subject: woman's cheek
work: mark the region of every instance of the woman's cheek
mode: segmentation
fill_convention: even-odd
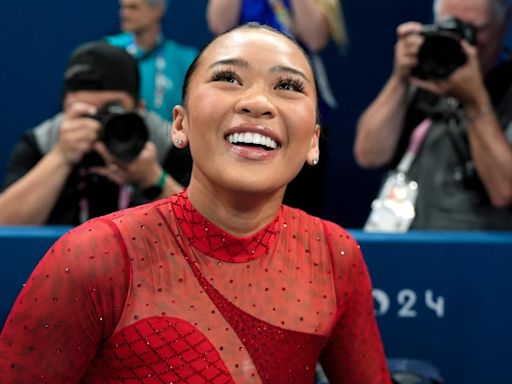
[[[316,119],[315,116],[316,111],[314,107],[306,104],[299,106],[296,105],[292,111],[292,112],[287,114],[292,126],[297,128],[298,133],[302,135],[311,135],[314,131]]]

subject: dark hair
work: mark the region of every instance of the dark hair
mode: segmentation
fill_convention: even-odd
[[[306,58],[310,67],[313,68],[311,61],[309,56],[299,43],[292,37],[270,26],[256,22],[250,22],[232,28],[225,32],[217,36],[204,46],[200,51],[189,67],[185,75],[182,90],[182,102],[185,106],[187,102],[188,89],[190,81],[197,68],[198,63],[206,49],[219,38],[227,34],[237,30],[252,29],[258,29],[272,32],[284,37],[295,44],[299,48]],[[316,89],[316,79],[313,78]]]

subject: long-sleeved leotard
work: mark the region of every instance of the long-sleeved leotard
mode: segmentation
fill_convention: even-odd
[[[259,232],[247,238],[236,238],[222,231],[204,218],[193,208],[185,192],[171,198],[92,220],[72,230],[55,243],[36,268],[19,295],[3,329],[0,340],[0,383],[21,383],[313,383],[316,362],[320,359],[331,383],[370,384],[390,383],[383,350],[373,313],[370,282],[359,248],[350,235],[335,224],[310,216],[299,210],[283,206],[274,220]]]

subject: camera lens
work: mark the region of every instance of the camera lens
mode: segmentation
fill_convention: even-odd
[[[119,161],[128,162],[133,161],[140,153],[148,139],[148,131],[143,119],[140,115],[134,112],[124,112],[120,113],[112,113],[107,115],[103,120],[103,134],[102,139],[110,153]]]
[[[463,65],[466,61],[466,56],[457,37],[450,33],[444,33],[440,32],[434,35],[426,36],[425,40],[418,53],[418,65],[413,72],[414,76],[424,79],[443,79],[448,77],[454,70]]]
[[[418,64],[413,70],[411,74],[416,77],[428,80],[437,80],[447,78],[458,68],[466,63],[467,57],[460,43],[461,38],[467,40],[469,43],[474,45],[476,41],[476,29],[472,24],[466,23],[454,17],[447,17],[436,24],[424,26],[422,33],[425,39],[418,53]]]

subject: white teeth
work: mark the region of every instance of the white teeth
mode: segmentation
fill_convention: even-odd
[[[277,142],[269,137],[263,135],[259,133],[254,133],[246,132],[244,133],[236,133],[228,135],[227,140],[232,144],[242,143],[247,144],[251,144],[262,145],[270,149],[277,149]]]

